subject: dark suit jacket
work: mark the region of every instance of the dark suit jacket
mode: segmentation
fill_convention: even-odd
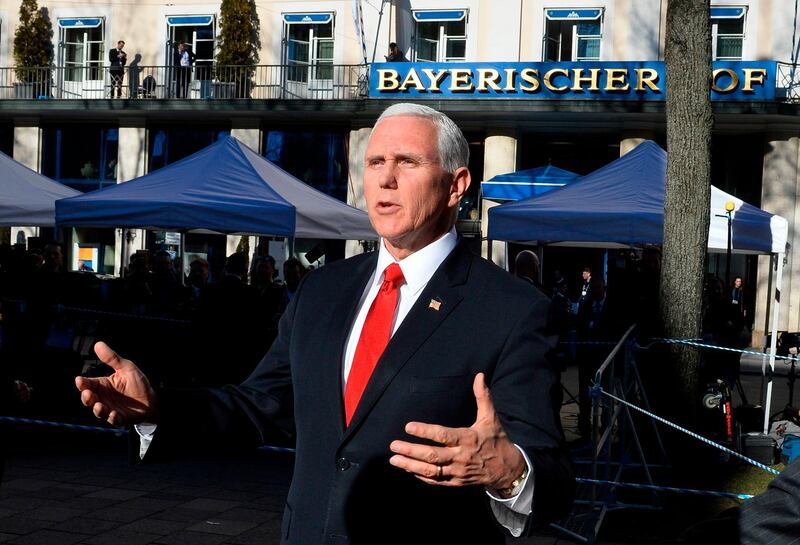
[[[342,397],[342,355],[361,295],[376,265],[376,253],[330,264],[308,275],[282,318],[276,343],[244,384],[220,389],[165,391],[160,394],[161,420],[147,457],[188,443],[187,437],[202,437],[207,444],[211,435],[222,432],[270,442],[277,436],[296,436],[295,470],[283,519],[282,544],[456,543],[503,544],[503,535],[489,508],[483,487],[448,488],[428,485],[389,464],[391,440],[415,440],[403,432],[407,421],[421,421],[456,427],[472,426],[477,410],[472,388],[475,373],[485,371],[497,411],[510,439],[525,449],[532,461],[535,477],[534,518],[542,522],[565,513],[571,503],[574,485],[569,464],[560,446],[562,440],[550,399],[556,376],[543,355],[551,344],[543,334],[548,301],[539,291],[469,252],[461,243],[440,267],[390,341],[373,374],[349,427],[345,427]],[[438,311],[429,306],[432,298],[442,302]]]
[[[114,49],[109,50],[109,60],[111,68],[121,68],[125,66],[127,60],[126,56],[119,56],[117,48],[112,48]]]

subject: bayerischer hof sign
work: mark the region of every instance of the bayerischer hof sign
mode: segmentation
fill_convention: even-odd
[[[473,63],[381,63],[372,65],[370,73],[370,98],[459,99],[530,99],[654,101],[665,100],[666,78],[664,63],[659,61],[645,62],[586,62],[564,63],[547,62],[531,63],[491,62]],[[712,100],[773,101],[776,96],[776,61],[721,61],[713,63]],[[676,77],[693,77],[689,73]]]

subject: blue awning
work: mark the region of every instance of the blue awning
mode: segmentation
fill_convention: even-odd
[[[467,10],[416,10],[412,12],[414,20],[418,22],[437,22],[460,21],[466,17]]]
[[[283,15],[283,21],[287,24],[326,24],[332,21],[332,13],[287,13]]]
[[[566,185],[577,179],[580,175],[551,165],[531,169],[498,175],[487,181],[482,182],[481,189],[483,197],[496,200],[506,200],[515,201],[539,195]]]
[[[168,26],[204,26],[212,24],[213,20],[213,15],[202,15],[200,16],[175,16],[167,17]]]
[[[58,26],[62,28],[96,28],[102,25],[102,18],[67,18],[65,19],[58,19]]]
[[[602,14],[602,8],[596,8],[594,9],[546,9],[545,11],[547,19],[552,20],[598,20]]]
[[[710,14],[711,18],[732,19],[738,19],[743,17],[745,13],[746,7],[710,7]]]

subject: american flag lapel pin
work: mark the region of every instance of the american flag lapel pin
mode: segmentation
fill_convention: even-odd
[[[442,301],[436,298],[434,298],[430,300],[428,308],[432,309],[435,311],[439,311],[442,303]]]

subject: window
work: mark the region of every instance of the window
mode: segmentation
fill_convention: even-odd
[[[64,81],[71,82],[96,81],[104,79],[103,69],[105,61],[105,49],[104,22],[102,18],[71,18],[58,20],[59,34],[59,55],[60,65],[65,67]]]
[[[288,67],[287,80],[306,83],[310,80],[333,80],[334,43],[333,26],[333,15],[329,13],[293,13],[283,15],[284,27],[284,62]]]
[[[197,15],[195,16],[171,16],[167,18],[169,37],[166,54],[165,64],[170,66],[173,62],[173,56],[178,43],[182,41],[196,54],[195,65],[200,66],[209,66],[214,62],[216,31],[215,22],[215,17],[211,15]]]
[[[42,130],[42,170],[43,174],[80,191],[88,191],[116,184],[117,180],[118,128],[95,125],[70,125],[68,126],[45,126]]]
[[[543,61],[575,61],[600,60],[602,33],[602,17],[603,11],[600,7],[591,9],[545,9],[546,26],[543,47]]]
[[[203,126],[169,127],[161,127],[150,127],[149,132],[149,159],[148,172],[151,172],[184,158],[204,148],[230,133],[227,128]]]
[[[348,168],[345,132],[323,132],[283,131],[273,130],[266,133],[264,157],[314,188],[342,201],[347,202]],[[314,149],[314,154],[308,151]]]
[[[712,41],[713,60],[742,60],[745,16],[746,8],[742,7],[729,7],[711,7]]]
[[[414,60],[418,62],[457,62],[466,60],[466,32],[467,10],[422,10],[413,12],[413,16],[416,23],[414,42]]]

